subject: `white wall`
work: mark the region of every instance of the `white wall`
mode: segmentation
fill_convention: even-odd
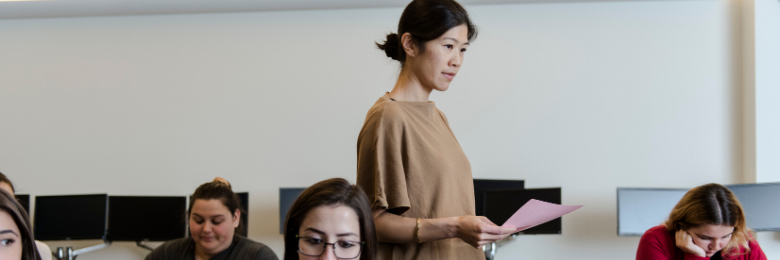
[[[780,74],[778,70],[780,66],[780,1],[766,0],[755,0],[755,55],[756,119],[757,181],[762,182],[780,182],[780,160],[776,160],[780,155],[780,108],[780,82]]]
[[[780,160],[776,160],[780,155],[780,101],[780,74],[778,70],[780,66],[780,1],[772,0],[753,0],[754,45],[754,95],[755,123],[754,127],[755,133],[754,147],[755,151],[754,159],[756,182],[780,182]],[[780,232],[762,233],[758,233],[759,240],[769,240],[780,241]],[[780,247],[766,247],[765,252],[772,255],[780,255]]]
[[[371,44],[395,29],[401,9],[370,9],[220,14],[9,20],[0,20],[0,170],[11,177],[20,193],[36,195],[104,192],[115,195],[178,195],[191,193],[197,185],[219,175],[233,181],[235,190],[250,192],[250,238],[267,244],[281,256],[283,244],[278,231],[278,187],[305,186],[336,175],[355,181],[355,142],[367,109],[383,92],[391,89],[398,71],[397,63],[390,62]],[[525,236],[499,249],[498,259],[632,259],[639,237],[616,237],[616,187],[690,187],[710,182],[733,183],[742,181],[740,92],[739,7],[736,0],[701,1],[647,1],[604,3],[536,4],[467,7],[481,31],[478,39],[468,51],[463,69],[449,91],[431,97],[445,113],[471,161],[475,177],[525,179],[527,187],[563,187],[563,204],[582,204],[586,206],[564,218],[564,235]],[[78,259],[141,259],[146,252],[128,243],[116,243],[109,248],[82,256]],[[768,236],[759,241],[767,248],[780,244],[779,237]],[[53,246],[87,246],[98,241],[49,243]]]

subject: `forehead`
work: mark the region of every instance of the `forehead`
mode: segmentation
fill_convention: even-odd
[[[300,226],[300,232],[308,228],[313,228],[324,232],[328,235],[332,235],[348,233],[360,234],[360,228],[359,217],[353,209],[344,205],[323,205],[310,210],[306,215]]]
[[[14,194],[14,192],[12,188],[9,183],[5,182],[0,182],[0,189],[4,190],[10,194]]]
[[[197,214],[203,217],[206,217],[216,215],[232,215],[230,211],[220,200],[212,199],[208,200],[200,199],[196,199],[194,202],[191,210],[193,214]]]
[[[458,42],[462,44],[468,42],[468,29],[466,25],[464,24],[465,25],[460,25],[452,28],[447,31],[441,36],[437,39],[442,40],[451,40],[453,39],[458,41]]]
[[[3,210],[0,210],[0,231],[6,230],[10,230],[16,233],[17,234],[19,234],[19,230],[15,222],[9,213]]]
[[[731,226],[721,225],[705,224],[689,229],[694,233],[698,235],[710,237],[722,237],[728,235],[734,231],[735,227]]]

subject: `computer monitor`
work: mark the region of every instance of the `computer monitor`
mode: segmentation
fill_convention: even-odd
[[[105,194],[97,195],[79,195],[57,196],[35,196],[35,203],[34,228],[34,237],[38,240],[75,240],[98,239],[105,239],[106,235],[106,228],[108,196]]]
[[[186,197],[182,196],[178,197],[125,196],[109,196],[108,231],[107,237],[109,241],[165,241],[184,237],[186,226]]]
[[[279,188],[279,202],[280,208],[279,212],[280,216],[280,224],[279,231],[280,229],[280,234],[284,234],[284,228],[287,214],[290,208],[295,201],[298,197],[306,188]]]
[[[748,227],[756,231],[780,231],[780,183],[763,183],[759,184],[726,185],[735,195],[742,205],[746,218],[746,223]]]
[[[551,203],[561,204],[561,188],[541,188],[537,189],[510,190],[500,191],[485,191],[485,216],[494,223],[498,225],[502,225],[520,208],[532,199],[543,201]],[[562,222],[561,217],[520,232],[522,234],[562,234]]]
[[[239,197],[240,203],[240,207],[241,207],[243,211],[241,215],[241,221],[243,224],[243,228],[236,230],[238,234],[244,237],[248,237],[248,229],[249,199],[249,193],[247,192],[238,192],[235,194]]]
[[[644,188],[617,188],[617,206],[618,236],[642,236],[644,232],[653,227],[662,224],[668,217],[671,211],[689,189],[666,189]]]
[[[475,200],[475,212],[477,216],[485,216],[484,205],[484,192],[487,191],[514,190],[518,190],[524,189],[524,180],[505,180],[483,179],[473,179],[474,192]]]
[[[28,214],[28,216],[30,212],[29,209],[30,204],[29,195],[24,194],[15,194],[15,196],[17,200]]]

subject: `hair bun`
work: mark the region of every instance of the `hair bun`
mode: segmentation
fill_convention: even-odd
[[[376,43],[377,47],[385,52],[386,56],[395,60],[401,61],[400,55],[403,54],[401,50],[399,50],[400,44],[399,35],[395,33],[391,33],[386,36],[386,41],[382,44]]]

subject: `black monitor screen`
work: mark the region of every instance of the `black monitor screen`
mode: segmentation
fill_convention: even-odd
[[[780,183],[765,183],[761,184],[728,185],[727,187],[733,192],[742,205],[746,219],[746,223],[748,227],[756,231],[780,231],[780,199]]]
[[[29,195],[24,195],[16,194],[15,196],[17,200],[28,214],[28,216],[30,212],[29,209],[30,200],[29,202]]]
[[[248,237],[248,215],[249,207],[248,209],[249,196],[248,192],[240,192],[235,194],[239,197],[240,203],[240,207],[242,208],[241,221],[243,228],[239,228],[237,231],[238,234],[244,237]]]
[[[505,222],[521,207],[527,202],[534,199],[551,203],[561,204],[561,188],[545,188],[543,189],[532,189],[501,191],[489,191],[485,192],[485,207],[486,217],[496,224],[501,225]],[[561,217],[553,220],[525,230],[520,233],[524,234],[560,234],[562,231],[562,224]]]
[[[37,240],[105,239],[106,230],[107,207],[107,194],[99,195],[81,195],[59,196],[35,196],[34,235]]]
[[[108,226],[108,240],[113,241],[165,241],[174,239],[184,237],[186,226],[186,197],[152,197],[130,196],[109,196],[109,203]]]
[[[485,216],[484,207],[484,192],[487,191],[514,190],[519,190],[524,189],[524,180],[505,180],[473,179],[475,202],[475,211],[477,216]]]
[[[290,208],[295,201],[298,197],[306,188],[280,188],[280,197],[279,195],[280,201],[279,203],[280,207],[280,225],[279,229],[281,234],[284,234],[284,227],[286,219],[287,214]]]

